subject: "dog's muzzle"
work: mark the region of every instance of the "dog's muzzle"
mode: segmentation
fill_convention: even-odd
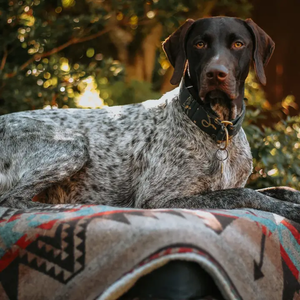
[[[209,65],[203,72],[201,80],[201,86],[199,90],[199,95],[202,101],[206,102],[210,100],[210,99],[215,100],[219,99],[224,101],[229,100],[233,100],[238,97],[235,78],[231,75],[228,69],[223,65]]]

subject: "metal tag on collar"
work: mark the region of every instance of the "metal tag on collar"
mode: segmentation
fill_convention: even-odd
[[[221,160],[221,174],[223,174],[223,165],[224,161],[226,161],[229,155],[227,148],[229,143],[229,135],[227,127],[229,125],[233,125],[233,123],[229,121],[221,121],[221,122],[224,126],[225,135],[226,139],[225,141],[225,145],[223,147],[221,143],[219,144],[219,148],[216,152],[216,157],[220,162]],[[225,152],[225,157],[222,156],[224,150]]]

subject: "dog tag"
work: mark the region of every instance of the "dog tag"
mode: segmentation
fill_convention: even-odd
[[[225,149],[225,150],[218,149],[216,153],[216,157],[221,163],[221,174],[223,174],[224,170],[224,161],[227,160],[228,156],[228,150]]]

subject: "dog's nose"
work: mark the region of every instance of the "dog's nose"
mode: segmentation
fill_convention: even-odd
[[[227,78],[229,70],[228,72],[228,70],[225,66],[221,65],[215,65],[208,68],[206,74],[207,79],[212,80],[224,81]]]

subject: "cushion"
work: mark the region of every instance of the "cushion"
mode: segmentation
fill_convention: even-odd
[[[195,278],[203,271],[212,279],[215,285],[225,299],[300,299],[299,291],[300,251],[300,225],[277,215],[252,209],[238,210],[200,210],[166,209],[148,210],[91,205],[56,205],[51,208],[20,210],[0,207],[0,299],[117,299],[129,293],[131,288],[145,276],[157,270],[163,270],[163,266],[172,266],[171,262],[189,262],[180,266],[194,266],[186,270],[175,268],[171,273],[177,274],[176,281],[182,283],[182,288],[195,279],[186,280],[187,276],[192,275],[196,266],[200,266],[200,271],[195,271]],[[171,280],[167,272],[161,279]]]

